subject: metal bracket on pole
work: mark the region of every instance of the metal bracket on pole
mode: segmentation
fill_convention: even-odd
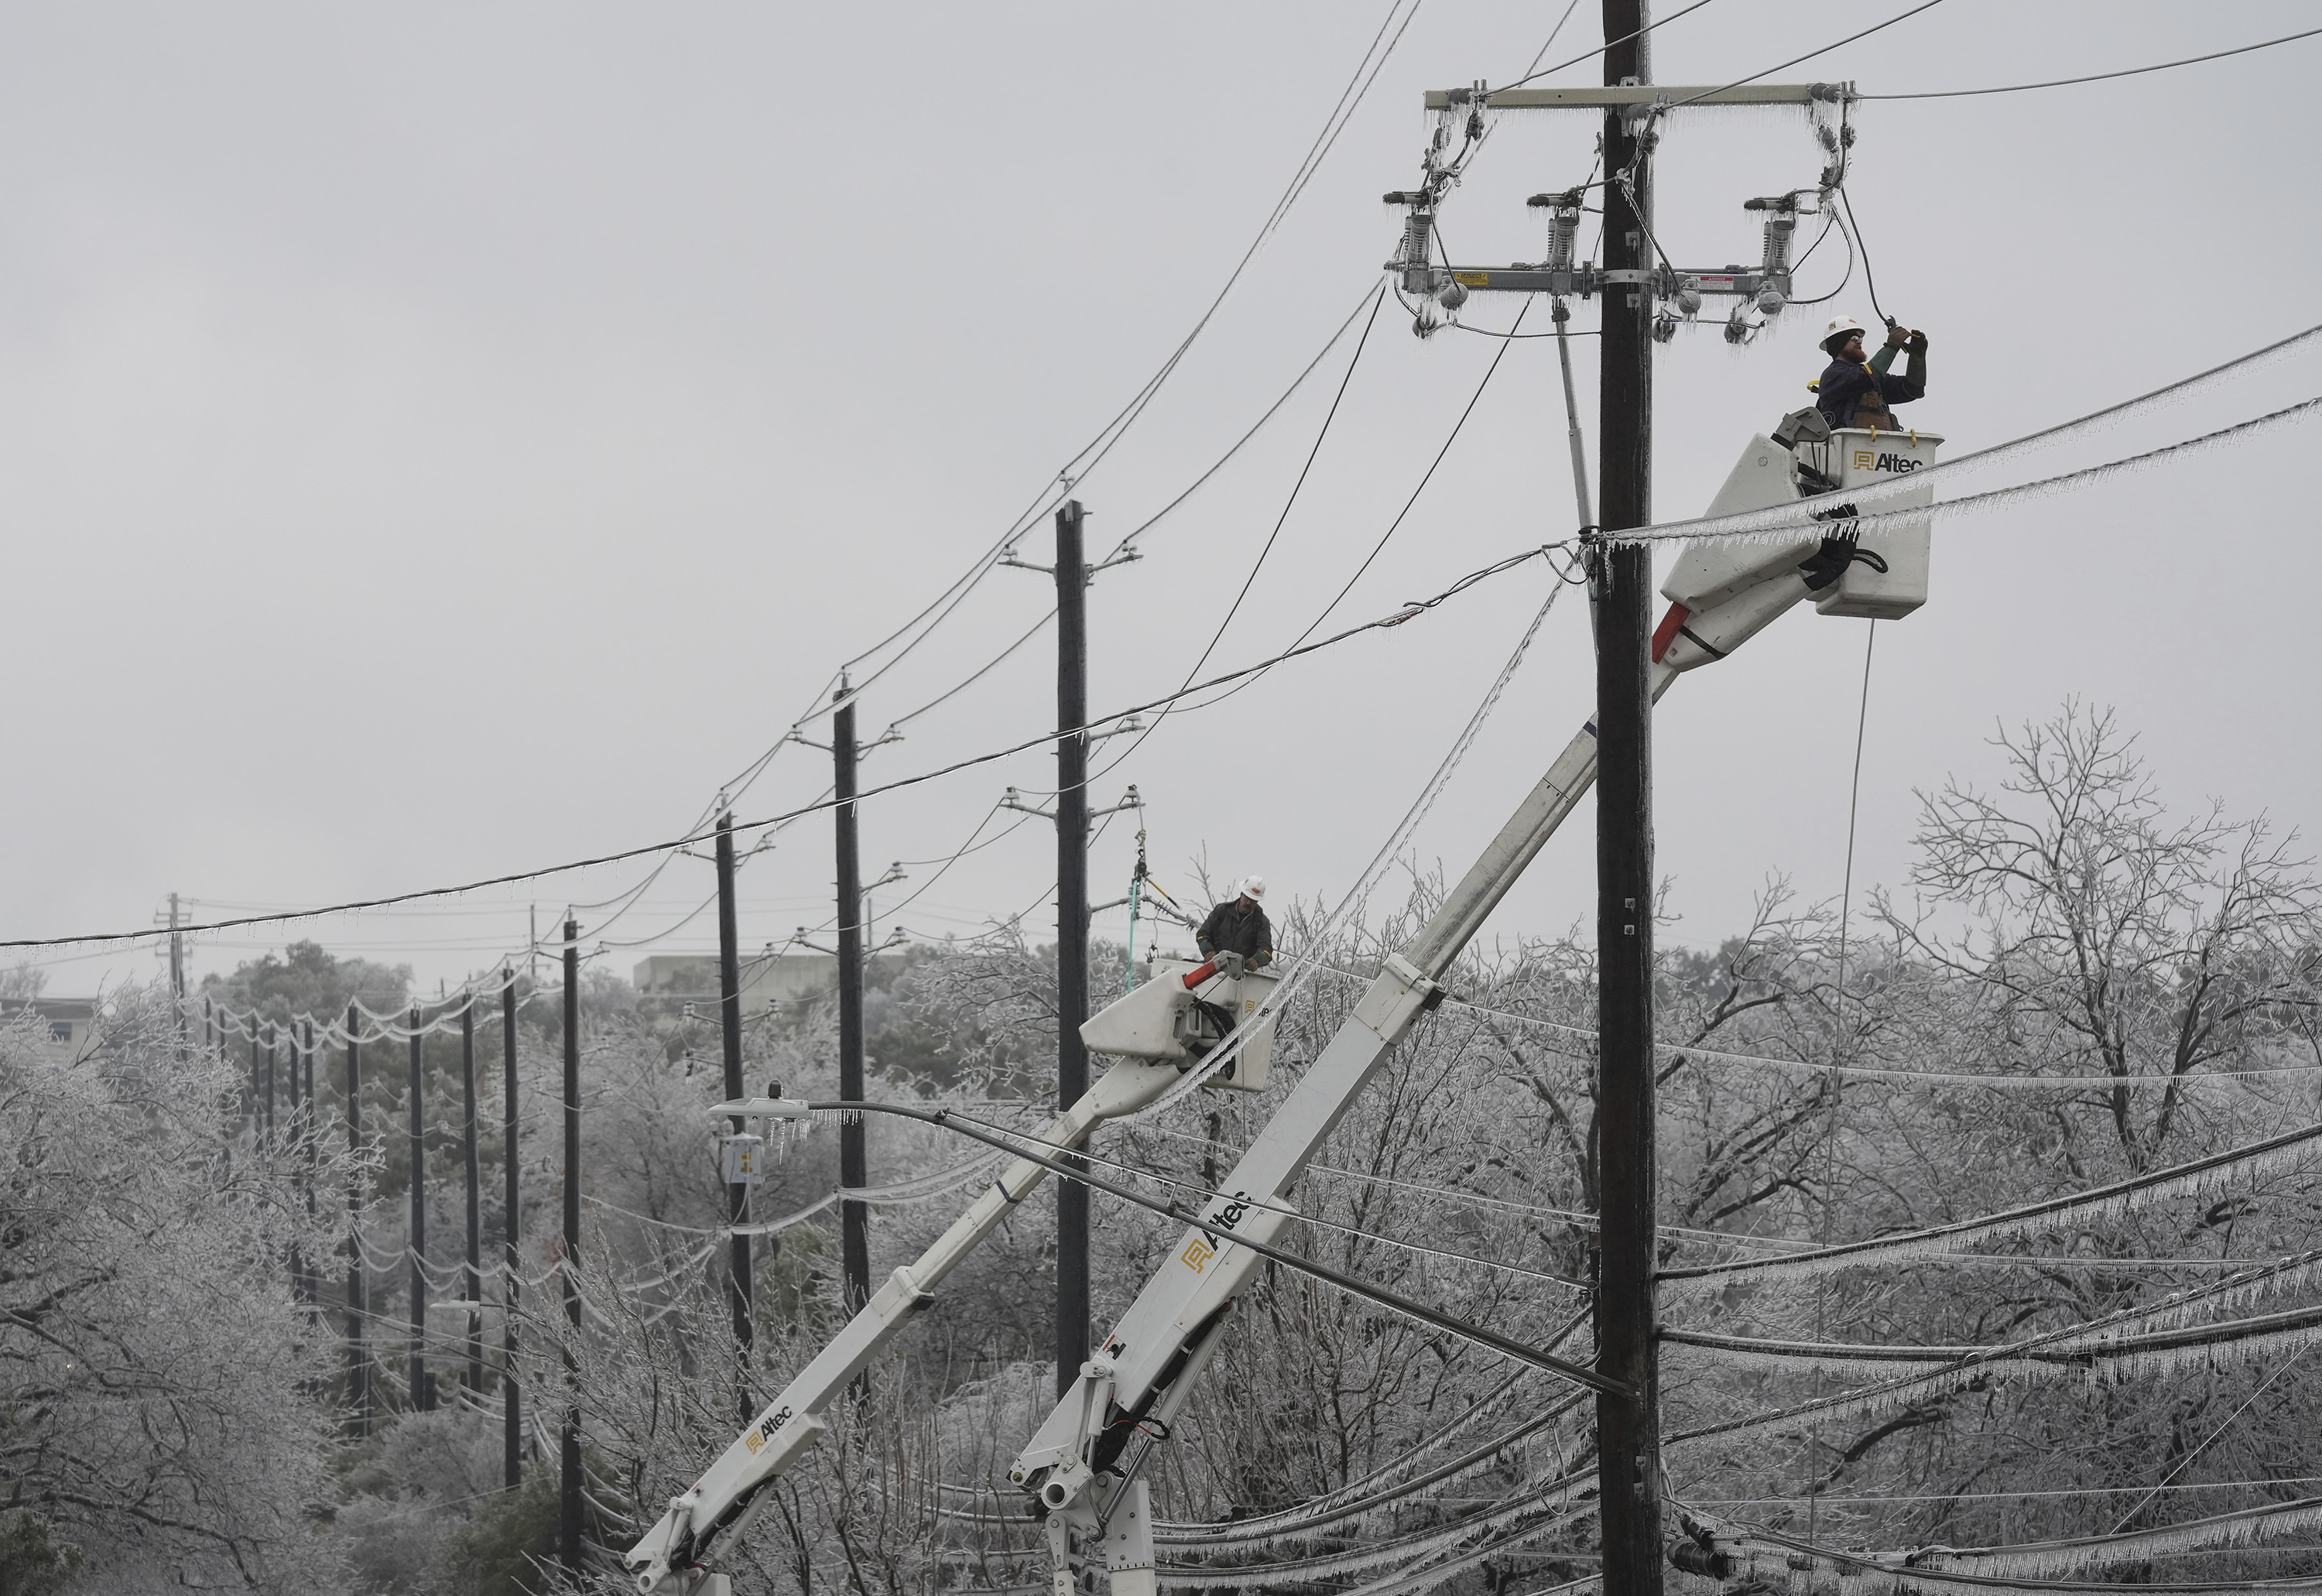
[[[1658,85],[1579,86],[1541,88],[1512,88],[1487,92],[1483,99],[1485,110],[1552,109],[1594,110],[1681,105],[1798,105],[1846,103],[1858,97],[1852,81],[1841,83],[1754,84],[1733,87]],[[1469,88],[1426,91],[1425,105],[1428,110],[1444,110],[1473,103],[1475,91]]]
[[[1019,789],[1011,786],[1006,789],[999,806],[1054,821],[1056,812],[1022,801]]]

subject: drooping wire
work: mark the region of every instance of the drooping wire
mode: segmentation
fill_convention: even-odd
[[[2239,55],[2322,34],[2322,28],[2317,28],[2216,52],[2129,68],[2058,80],[1946,91],[1926,91],[1885,94],[1858,94],[1852,97],[1862,100],[1905,100],[1960,97],[2021,92],[2078,85],[2150,73]]]
[[[1088,780],[1093,780],[1122,764],[1156,731],[1210,658],[1239,610],[1294,506],[1331,428],[1354,373],[1358,369],[1386,293],[1384,279],[1370,294],[1370,313],[1356,348],[1307,456],[1274,525],[1229,610],[1164,712],[1140,729],[1126,749]]]
[[[1867,730],[1867,713],[1877,622],[1875,616],[1867,622],[1866,646],[1850,794],[1849,818],[1843,871],[1833,1008],[1833,1066],[1844,1062],[1846,972],[1862,756]],[[1832,1245],[1835,1209],[1835,1152],[1844,1080],[1833,1071],[1827,1083],[1829,1101],[1824,1130],[1824,1194],[1818,1245],[1824,1249]],[[1818,1419],[1809,1427],[1806,1456],[1809,1539],[1818,1532],[1820,1427]],[[1815,1337],[1819,1341],[1826,1336],[1828,1273],[1815,1276]],[[1815,1394],[1821,1394],[1822,1371],[1815,1371]]]
[[[1875,287],[1875,280],[1866,243],[1861,237],[1859,223],[1855,220],[1845,187],[1842,184],[1837,189],[1837,196],[1845,212],[1851,248],[1854,257],[1861,264],[1866,280],[1866,288],[1875,314],[1884,322],[1888,320],[1879,301]]]
[[[1686,6],[1620,38],[1607,41],[1602,45],[1548,68],[1532,71],[1509,84],[1499,86],[1501,90],[1512,89],[1573,66],[1593,59],[1614,46],[1631,41],[1709,5],[1710,0],[1695,0],[1694,4]]]
[[[1719,94],[1755,82],[1776,72],[1816,58],[1891,26],[1942,4],[1943,0],[1921,0],[1921,4],[1842,39],[1752,74],[1672,103],[1665,107],[1657,107],[1657,114],[1684,108],[1709,99]]]

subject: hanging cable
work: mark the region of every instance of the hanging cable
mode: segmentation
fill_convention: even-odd
[[[1852,98],[1869,101],[1951,98],[2022,92],[2096,82],[2164,70],[2235,56],[2322,34],[2320,27],[2224,50],[2144,66],[2057,80],[1967,89],[1883,94],[1856,94]]]

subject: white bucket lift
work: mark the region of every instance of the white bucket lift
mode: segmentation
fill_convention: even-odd
[[[1271,970],[1247,971],[1237,980],[1215,973],[1211,965],[1157,957],[1147,962],[1147,980],[1082,1025],[1080,1036],[1091,1050],[1123,1057],[1173,1062],[1188,1068],[1212,1049],[1230,1029],[1254,1016],[1280,978]],[[1222,1090],[1254,1092],[1266,1090],[1276,1017],[1270,1015],[1243,1042],[1235,1058],[1202,1084]],[[1189,988],[1186,977],[1208,971]]]
[[[1819,495],[1836,507],[1848,492],[1889,482],[1933,464],[1943,437],[1930,433],[1848,428],[1834,432],[1826,442],[1799,440],[1795,454],[1763,434],[1754,437],[1705,515],[1717,516],[1800,502],[1803,496],[1797,467],[1807,467],[1837,484],[1837,490]],[[1923,606],[1928,596],[1931,527],[1926,518],[1912,518],[1862,536],[1860,547],[1886,563],[1886,572],[1859,559],[1815,600],[1820,614],[1895,620]],[[1679,556],[1661,588],[1666,597],[1696,615],[1814,555],[1822,540],[1818,534],[1789,542],[1689,544]],[[1933,503],[1930,487],[1878,502],[1872,508],[1878,514]]]

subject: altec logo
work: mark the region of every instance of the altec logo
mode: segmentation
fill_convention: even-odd
[[[1194,1272],[1202,1272],[1207,1262],[1216,1255],[1218,1249],[1203,1237],[1197,1236],[1190,1240],[1181,1254],[1181,1260]]]
[[[763,1424],[745,1434],[744,1439],[748,1451],[754,1455],[773,1438],[774,1434],[792,1418],[792,1410],[785,1407],[767,1418]]]
[[[1853,455],[1854,470],[1867,471],[1881,471],[1899,474],[1911,472],[1922,468],[1926,463],[1909,456],[1857,449]]]

